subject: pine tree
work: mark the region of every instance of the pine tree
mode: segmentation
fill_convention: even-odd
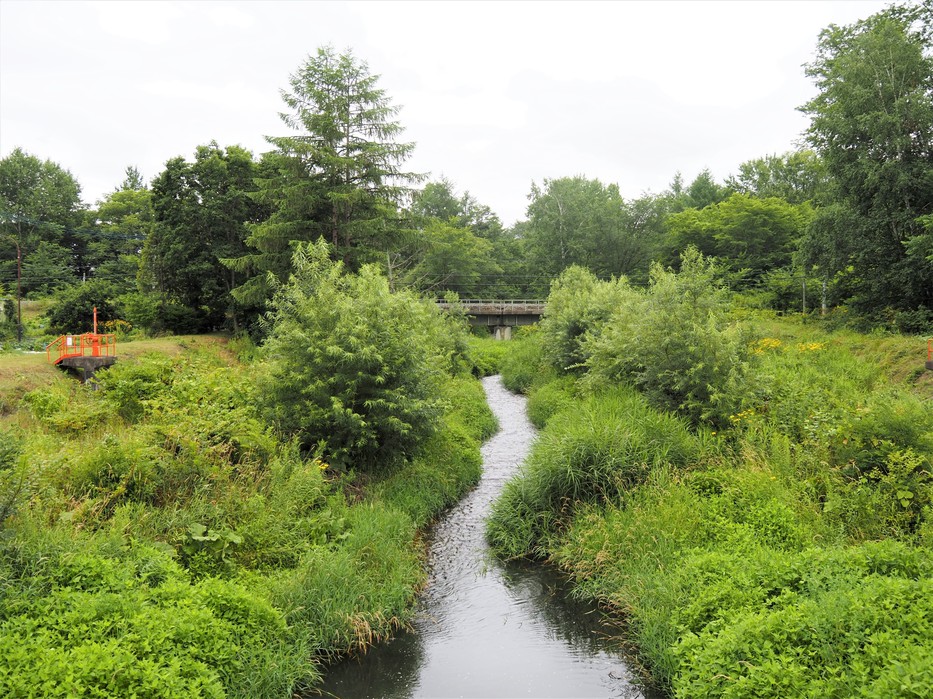
[[[259,182],[258,200],[274,209],[270,219],[252,227],[248,242],[255,252],[227,263],[232,267],[255,275],[236,291],[240,300],[254,302],[269,298],[275,278],[283,282],[289,273],[294,243],[325,239],[333,246],[334,254],[353,268],[367,257],[367,249],[381,248],[380,237],[393,228],[399,203],[422,176],[401,170],[415,145],[397,141],[404,128],[395,119],[399,110],[377,85],[379,76],[371,74],[367,65],[349,51],[338,56],[332,47],[323,47],[290,77],[290,91],[282,90],[282,97],[290,112],[279,114],[294,135],[266,137],[277,149],[267,157],[274,165],[274,174]]]

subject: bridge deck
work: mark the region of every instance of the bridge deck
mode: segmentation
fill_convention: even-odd
[[[543,313],[546,304],[544,300],[488,300],[464,299],[453,305],[460,308],[469,315],[535,315],[539,316]],[[443,309],[449,309],[452,305],[444,301],[438,301],[438,306]]]
[[[485,326],[500,329],[535,324],[540,318],[547,304],[542,300],[490,300],[464,299],[455,304],[451,304],[444,301],[438,301],[438,307],[444,310],[455,308],[460,309],[468,317],[470,325],[477,326]]]

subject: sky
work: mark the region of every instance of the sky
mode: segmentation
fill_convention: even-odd
[[[746,161],[799,146],[809,119],[797,109],[816,93],[802,66],[813,58],[820,31],[830,24],[848,25],[889,5],[875,0],[684,2],[389,2],[103,2],[0,0],[0,158],[17,148],[67,168],[82,185],[82,198],[91,206],[120,185],[128,166],[136,166],[148,182],[171,157],[192,159],[198,144],[241,145],[257,155],[272,149],[264,137],[292,134],[281,120],[281,91],[308,56],[327,44],[364,60],[393,104],[400,107],[401,140],[417,144],[406,168],[436,180],[443,177],[496,212],[506,225],[525,218],[532,182],[578,175],[618,184],[625,199],[664,191],[678,171],[688,183],[705,168],[720,182]]]

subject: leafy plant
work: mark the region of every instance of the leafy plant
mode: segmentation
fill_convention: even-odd
[[[320,449],[327,462],[338,469],[384,467],[412,453],[435,430],[441,409],[436,397],[444,370],[454,371],[460,330],[450,326],[433,306],[406,292],[391,293],[386,279],[371,267],[364,267],[359,275],[344,275],[342,265],[330,263],[328,246],[321,242],[298,247],[294,256],[292,280],[274,298],[270,335],[266,343],[268,370],[262,378],[262,395],[267,416],[285,433],[296,436],[306,450]]]

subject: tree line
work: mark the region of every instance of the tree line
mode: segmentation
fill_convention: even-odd
[[[17,149],[0,162],[0,295],[6,298],[3,326],[10,334],[13,296],[57,295],[49,330],[76,331],[83,310],[95,303],[105,316],[155,331],[262,330],[256,320],[269,310],[274,291],[289,280],[294,250],[300,244],[326,241],[332,258],[351,272],[373,263],[382,269],[392,289],[409,288],[427,294],[457,293],[465,297],[544,296],[553,278],[572,265],[585,267],[602,279],[625,276],[631,284],[647,284],[652,263],[678,268],[682,251],[690,246],[721,261],[731,287],[761,305],[782,310],[845,309],[864,323],[920,333],[933,323],[933,5],[928,1],[893,6],[849,26],[830,25],[820,34],[814,59],[804,68],[818,89],[815,97],[799,108],[811,118],[802,149],[750,159],[720,183],[706,170],[687,183],[678,172],[665,192],[624,199],[617,185],[578,175],[533,182],[525,219],[506,228],[494,212],[448,180],[429,181],[404,167],[415,145],[404,141],[398,110],[367,65],[352,53],[322,47],[299,67],[282,91],[284,135],[266,137],[273,149],[258,156],[237,145],[199,145],[192,158],[174,157],[149,183],[131,166],[124,181],[92,208],[82,205],[78,181],[60,165]]]

